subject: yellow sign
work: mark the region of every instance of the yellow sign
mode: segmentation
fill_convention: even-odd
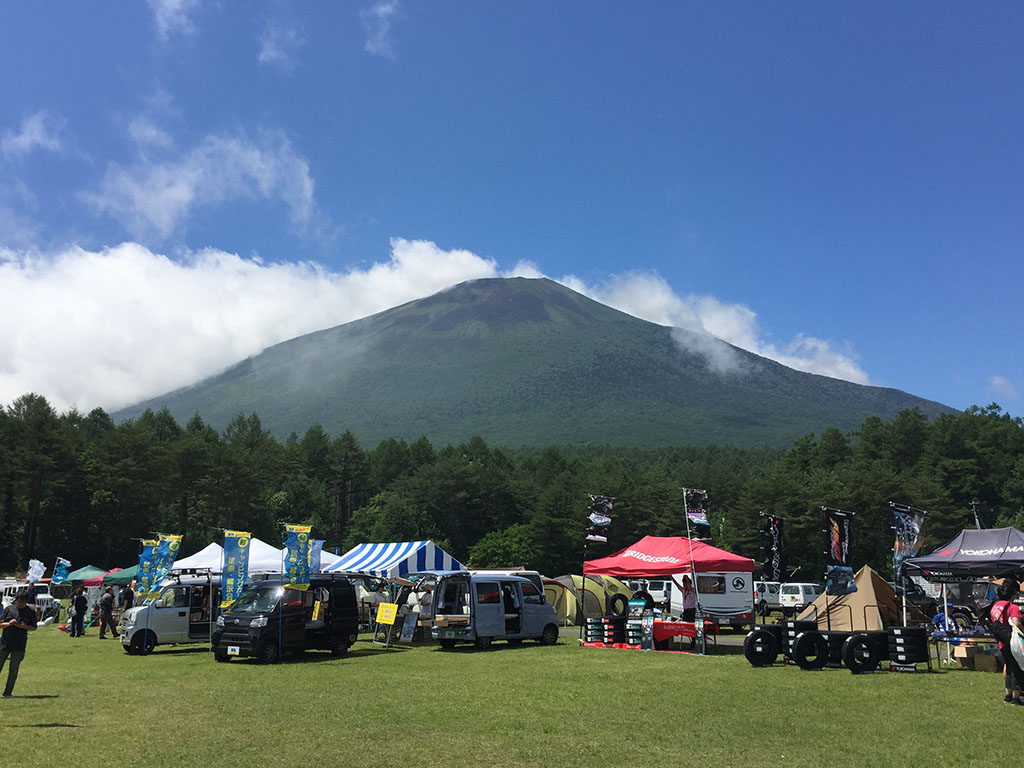
[[[398,605],[390,603],[379,603],[376,620],[378,624],[394,625],[398,610]]]

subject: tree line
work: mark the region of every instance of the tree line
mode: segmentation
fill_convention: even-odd
[[[1024,526],[1024,422],[991,405],[929,420],[917,409],[903,411],[889,422],[870,416],[851,434],[833,428],[797,439],[790,449],[682,446],[641,449],[572,446],[514,450],[488,445],[479,437],[435,448],[424,436],[412,442],[390,438],[368,449],[349,431],[333,437],[317,424],[281,442],[263,428],[258,414],[240,414],[220,433],[197,415],[181,426],[165,408],[116,425],[103,410],[57,412],[41,395],[27,394],[0,410],[0,573],[23,572],[30,557],[51,565],[58,555],[72,560],[73,566],[125,567],[136,561],[139,539],[160,532],[183,534],[186,555],[219,539],[224,528],[245,530],[280,547],[282,523],[309,523],[327,549],[343,551],[360,542],[432,539],[463,562],[479,567],[528,566],[551,576],[580,571],[582,560],[608,555],[646,535],[685,535],[682,487],[708,490],[713,544],[760,561],[763,557],[763,512],[784,517],[786,557],[795,579],[819,580],[825,567],[821,506],[855,511],[852,551],[856,567],[865,562],[889,576],[893,538],[890,500],[927,510],[925,552],[979,521],[983,527]],[[615,498],[607,544],[584,541],[590,493]]]

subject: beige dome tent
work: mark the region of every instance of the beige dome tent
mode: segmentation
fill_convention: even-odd
[[[902,625],[902,602],[893,589],[885,580],[868,566],[864,565],[855,576],[856,591],[845,595],[837,596],[821,595],[797,617],[797,621],[811,621],[816,619],[820,630],[847,631],[879,631],[889,626]],[[927,617],[908,604],[907,609],[908,622],[913,623],[927,622]]]
[[[622,582],[614,577],[599,575],[595,576],[587,575],[585,584],[582,576],[573,574],[544,580],[544,588],[547,601],[554,606],[560,623],[578,625],[584,622],[584,617],[593,617],[609,615],[612,611],[611,602],[615,595],[622,594],[627,601],[632,595],[631,590]],[[582,607],[580,597],[582,593]]]

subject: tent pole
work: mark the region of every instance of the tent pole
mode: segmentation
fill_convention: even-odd
[[[704,619],[701,606],[698,582],[692,551],[692,542],[689,523],[688,509],[686,499],[687,488],[683,488],[684,519],[686,524],[687,539],[690,556],[691,575],[695,594],[696,609],[695,614],[695,645],[699,655],[705,655]]]
[[[946,582],[942,584],[943,602],[944,630],[947,638],[946,645],[947,656],[946,660],[947,664],[950,663],[950,645],[948,640],[949,632],[949,610],[947,588]]]

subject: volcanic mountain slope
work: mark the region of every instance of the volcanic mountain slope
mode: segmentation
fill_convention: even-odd
[[[435,445],[463,441],[477,433],[490,443],[509,447],[584,444],[643,446],[682,444],[786,445],[797,437],[833,426],[850,431],[871,413],[886,418],[914,405],[932,416],[952,409],[896,390],[860,385],[794,370],[705,336],[646,322],[601,304],[547,279],[509,278],[466,282],[434,295],[359,320],[280,343],[210,379],[114,414],[119,419],[166,406],[182,424],[197,411],[207,423],[221,430],[239,413],[257,412],[265,427],[281,438],[319,422],[332,435],[350,428],[365,446],[393,436],[410,440],[425,434]]]

